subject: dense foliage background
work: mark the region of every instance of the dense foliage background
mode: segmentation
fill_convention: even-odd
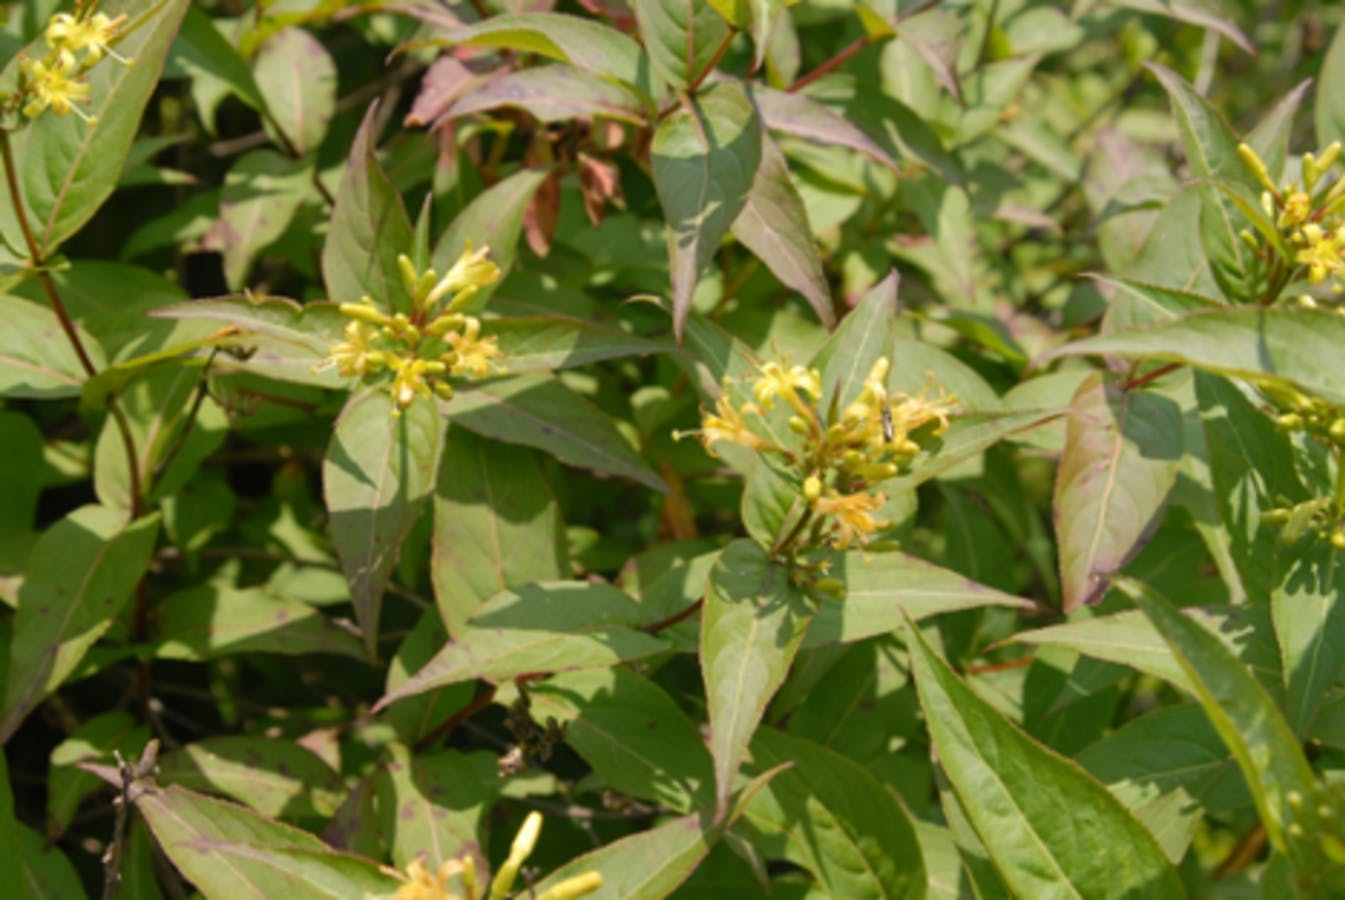
[[[1328,2],[680,0],[201,0],[19,1],[0,6],[0,446],[1,870],[27,896],[640,897],[1324,897],[1345,894],[1345,466],[1345,325],[1337,294],[1345,284],[1345,26]]]

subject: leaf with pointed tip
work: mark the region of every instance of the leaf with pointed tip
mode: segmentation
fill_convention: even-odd
[[[444,118],[454,118],[472,113],[506,107],[523,109],[543,123],[598,117],[615,119],[643,126],[647,120],[644,104],[640,97],[611,81],[569,65],[548,65],[519,70],[485,81],[461,95],[442,114]]]
[[[344,792],[338,775],[316,754],[294,742],[246,735],[219,735],[189,744],[159,757],[160,778],[166,783],[226,796],[243,803],[262,815],[324,821],[334,814]]]
[[[1303,80],[1266,112],[1251,131],[1246,134],[1245,141],[1257,154],[1265,164],[1270,177],[1278,183],[1288,158],[1288,146],[1295,118],[1304,97],[1314,80],[1309,78]]]
[[[898,629],[907,615],[916,620],[943,613],[986,606],[998,606],[1029,609],[1030,602],[975,582],[958,573],[918,558],[895,552],[877,553],[850,552],[833,559],[831,574],[846,584],[844,600],[823,598],[818,601],[817,612],[804,639],[804,648],[834,643],[850,643]]]
[[[562,516],[537,450],[485,440],[463,427],[449,430],[435,494],[431,566],[431,576],[439,612],[450,635],[458,635],[483,601],[503,590],[532,582],[558,580],[570,573]]]
[[[378,776],[377,788],[381,830],[390,840],[393,863],[402,869],[421,856],[428,870],[435,871],[445,862],[464,856],[473,856],[479,871],[484,871],[487,863],[481,846],[483,818],[502,784],[490,754],[477,752],[469,755],[453,749],[415,754],[404,744],[393,743],[386,746],[387,757]]]
[[[745,807],[745,818],[762,836],[762,851],[772,857],[780,856],[813,872],[824,895],[836,897],[920,898],[927,888],[924,861],[911,817],[889,787],[856,761],[822,745],[769,728],[759,729],[752,743],[753,766],[760,770],[786,763],[791,764]]]
[[[158,658],[202,661],[243,653],[265,653],[289,655],[330,654],[363,659],[362,643],[350,630],[342,628],[306,603],[265,586],[238,588],[214,584],[206,584],[176,592],[156,602],[157,613],[155,654]]]
[[[1325,147],[1335,140],[1345,142],[1345,98],[1340,91],[1323,87],[1342,84],[1345,79],[1345,23],[1340,23],[1323,60],[1317,81],[1318,87],[1314,103],[1314,121],[1318,147]]]
[[[572,368],[608,359],[668,352],[674,349],[671,342],[662,342],[634,335],[615,327],[563,316],[537,316],[488,319],[484,325],[484,332],[495,338],[510,372],[516,374]]]
[[[371,659],[376,652],[382,597],[403,543],[433,490],[445,427],[433,401],[417,396],[411,405],[400,411],[386,390],[372,389],[353,396],[337,420],[323,463],[323,486],[333,543],[351,591],[351,600]]]
[[[443,405],[443,412],[454,423],[490,439],[536,447],[573,466],[632,479],[656,490],[667,491],[666,485],[614,426],[609,416],[554,378],[524,375],[500,380],[458,386],[452,399]]]
[[[900,275],[894,270],[871,288],[845,317],[834,333],[830,335],[810,361],[809,366],[820,371],[823,394],[818,405],[822,410],[841,409],[857,398],[874,364],[879,358],[886,357],[890,364],[896,331]]]
[[[1107,308],[1100,331],[1105,334],[1128,330],[1179,317],[1188,313],[1227,306],[1224,300],[1174,288],[1128,279],[1094,275],[1093,280],[1111,290]]]
[[[1316,780],[1299,743],[1273,699],[1225,645],[1144,584],[1128,579],[1118,579],[1116,586],[1132,599],[1170,646],[1187,679],[1187,685],[1234,756],[1246,780],[1272,845],[1284,853],[1295,843],[1287,836],[1297,817],[1288,799],[1296,793],[1300,799],[1316,796]]]
[[[336,194],[327,236],[322,248],[321,267],[328,298],[337,302],[355,302],[368,295],[380,309],[391,312],[410,312],[410,299],[397,263],[398,255],[411,253],[413,245],[412,226],[400,195],[379,165],[375,152],[377,117],[377,104],[369,108],[351,146],[346,170]]]
[[[437,687],[479,678],[499,681],[531,673],[544,673],[609,667],[626,660],[642,658],[669,649],[667,641],[637,629],[646,625],[647,612],[632,597],[606,583],[596,582],[550,582],[500,592],[481,606],[459,635],[417,673],[381,699],[375,708],[383,708],[399,699]]]
[[[84,382],[88,376],[71,344],[65,335],[55,314],[48,308],[10,295],[0,294],[0,314],[4,317],[5,327],[0,330],[0,396],[23,398],[52,398],[78,395]],[[102,347],[77,325],[76,330],[96,369],[105,368],[106,362]]]
[[[334,60],[321,41],[303,28],[291,27],[280,31],[260,45],[253,62],[253,76],[266,102],[267,128],[281,133],[280,144],[300,156],[307,156],[314,153],[325,137],[336,107],[338,73]]]
[[[1074,762],[1053,752],[1018,729],[956,676],[945,661],[937,656],[914,623],[907,625],[907,645],[921,705],[937,758],[970,822],[1009,888],[1021,896],[1110,896],[1176,898],[1186,895],[1181,881],[1155,839],[1115,797]]]
[[[708,2],[700,4],[683,0],[634,0],[633,6],[642,40],[656,73],[675,89],[683,89],[693,80],[699,81],[712,63],[721,45],[732,35],[728,23]]]
[[[1218,5],[1200,0],[1113,0],[1114,5],[1130,8],[1142,13],[1162,16],[1214,32],[1228,40],[1247,53],[1255,55],[1256,49],[1249,40]]]
[[[220,219],[203,240],[203,247],[223,253],[226,282],[232,290],[240,290],[246,283],[246,276],[256,256],[284,233],[303,201],[312,189],[311,179],[313,174],[311,161],[289,159],[272,150],[257,150],[240,157],[227,174],[220,195]]]
[[[786,568],[770,560],[756,543],[739,539],[725,548],[711,573],[701,616],[701,668],[707,696],[718,807],[721,812],[726,809],[738,769],[768,703],[784,681],[813,614],[812,606],[790,581]]]
[[[159,0],[151,5],[142,0],[107,0],[97,10],[113,19],[125,12],[129,17],[123,28],[124,38],[116,42],[117,52],[135,61],[129,67],[109,58],[92,68],[88,76],[90,102],[81,108],[97,122],[91,125],[75,115],[42,114],[11,135],[13,153],[27,215],[40,257],[48,260],[66,240],[90,220],[116,187],[146,106],[156,86],[174,36],[189,5],[188,0]],[[0,230],[11,247],[26,247],[11,201],[0,202]],[[13,85],[22,53],[11,60],[0,75],[0,85]],[[40,36],[27,52],[27,58],[42,59],[48,49]]]
[[[762,157],[744,207],[732,226],[733,235],[766,265],[786,287],[796,291],[804,297],[826,327],[834,327],[835,317],[830,288],[822,268],[818,245],[814,237],[801,196],[791,180],[783,155],[771,140],[764,139]]]
[[[1123,391],[1118,377],[1099,373],[1085,380],[1074,397],[1055,487],[1054,506],[1064,610],[1067,614],[1082,604],[1096,602],[1106,590],[1106,576],[1118,571],[1131,556],[1160,513],[1177,476],[1182,453],[1180,408],[1167,397],[1144,391]]]
[[[899,169],[898,163],[887,151],[850,120],[818,100],[802,93],[793,93],[757,85],[752,87],[752,96],[766,129],[826,145],[841,145],[862,153],[895,171]]]
[[[372,861],[333,850],[310,833],[285,825],[229,802],[217,800],[174,785],[160,789],[144,789],[133,795],[136,807],[157,840],[160,849],[185,877],[206,896],[235,896],[329,898],[337,900],[394,892],[401,882]]]
[[[890,495],[938,477],[963,461],[976,457],[998,442],[1058,418],[1065,410],[1013,410],[985,412],[969,412],[950,417],[950,426],[947,432],[927,444],[924,452],[913,461],[909,471],[886,483]]]
[[[1293,383],[1305,391],[1337,404],[1345,404],[1345,375],[1335,367],[1320,364],[1345,344],[1345,318],[1328,311],[1295,307],[1225,308],[1191,313],[1162,322],[1079,340],[1050,352],[1046,356],[1105,355],[1179,362],[1216,373],[1254,380],[1265,378]]]
[[[89,649],[110,626],[146,569],[158,532],[158,514],[129,521],[123,512],[95,504],[74,510],[43,533],[30,552],[15,618],[0,726],[0,744],[9,738],[33,707],[68,678]]]
[[[745,206],[762,156],[762,130],[755,109],[740,86],[730,82],[718,82],[691,99],[660,123],[651,146],[653,179],[668,228],[667,246],[671,272],[675,332],[681,336],[698,278]],[[722,23],[713,11],[705,7],[711,16]]]

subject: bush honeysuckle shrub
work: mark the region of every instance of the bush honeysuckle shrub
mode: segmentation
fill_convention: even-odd
[[[0,870],[33,896],[442,898],[881,897],[1333,897],[1345,893],[1345,323],[1345,15],[1322,0],[1204,2],[511,0],[198,0],[20,0],[0,5],[0,628]]]

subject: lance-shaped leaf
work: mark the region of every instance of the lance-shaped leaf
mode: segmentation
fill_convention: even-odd
[[[0,725],[0,744],[9,738],[24,718],[46,695],[57,688],[75,669],[88,650],[110,626],[146,569],[159,528],[157,514],[129,522],[123,512],[92,504],[77,509],[44,532],[30,552],[14,624]]]
[[[1318,147],[1325,147],[1333,141],[1345,141],[1345,98],[1339,90],[1317,89],[1314,104],[1314,120]],[[1345,77],[1345,22],[1338,27],[1321,67],[1317,81],[1319,85],[1339,85]]]
[[[844,600],[820,597],[816,614],[803,641],[805,647],[836,643],[848,643],[897,630],[907,615],[916,620],[943,613],[984,606],[1000,606],[1031,609],[1031,602],[978,583],[958,573],[918,558],[895,552],[873,554],[855,552],[842,554],[832,561],[831,575],[846,584]]]
[[[217,131],[215,123],[217,106],[227,92],[231,92],[249,107],[262,112],[266,104],[249,66],[216,26],[211,16],[199,7],[190,5],[173,48],[172,63],[192,76],[194,96],[198,103],[198,111],[209,132],[213,134]],[[201,102],[202,91],[208,91],[212,102],[208,104]]]
[[[895,171],[900,167],[893,157],[849,119],[817,100],[804,94],[781,91],[757,85],[753,87],[752,96],[764,125],[767,129],[825,145],[841,145],[862,153]]]
[[[950,417],[950,427],[943,435],[927,444],[924,452],[911,463],[910,471],[888,482],[891,495],[938,477],[963,461],[976,457],[993,445],[1004,439],[1054,420],[1063,414],[1064,410],[1014,410],[987,412],[974,411]]]
[[[399,254],[410,254],[412,247],[412,227],[399,193],[379,166],[375,152],[377,118],[375,105],[368,110],[352,144],[345,174],[338,189],[327,236],[322,252],[322,272],[329,299],[340,302],[354,302],[367,295],[383,310],[409,312],[410,300],[396,261]]]
[[[1211,31],[1227,39],[1248,54],[1255,54],[1256,50],[1250,41],[1217,5],[1196,0],[1114,0],[1113,5],[1129,8],[1143,13],[1162,16]]]
[[[1007,885],[1019,896],[1108,896],[1178,898],[1186,895],[1181,881],[1155,839],[1109,791],[1075,764],[1026,735],[962,682],[934,651],[913,623],[907,626],[907,645],[925,719],[937,757],[967,817]]]
[[[834,406],[838,410],[856,399],[875,362],[882,357],[891,359],[896,330],[899,276],[895,269],[869,290],[819,349],[810,362],[810,367],[819,369],[823,392],[818,406],[826,415]]]
[[[1159,514],[1176,479],[1181,456],[1181,411],[1175,402],[1158,394],[1124,390],[1116,377],[1099,373],[1085,380],[1074,397],[1055,488],[1054,510],[1065,613],[1087,602],[1096,602],[1105,590],[1105,577],[1123,567]]]
[[[231,797],[265,816],[325,820],[337,811],[343,792],[339,776],[322,758],[295,742],[247,735],[219,735],[187,745],[159,757],[159,776],[162,782]]]
[[[653,179],[668,227],[667,245],[671,271],[675,332],[680,337],[699,276],[745,205],[762,155],[762,130],[756,111],[739,85],[723,81],[700,93],[663,121],[655,133],[651,147]],[[714,10],[704,7],[708,14],[721,22]]]
[[[822,268],[819,250],[801,197],[791,180],[784,156],[772,141],[764,139],[762,157],[744,207],[732,226],[733,235],[755,255],[762,260],[783,284],[801,294],[828,328],[835,326],[835,317],[830,288]]]
[[[764,727],[752,741],[752,764],[761,769],[790,764],[745,807],[745,820],[760,833],[763,852],[772,857],[780,856],[812,871],[823,894],[836,897],[915,898],[923,896],[927,885],[922,854],[911,817],[887,786],[856,761],[825,746]]]
[[[308,832],[277,822],[230,802],[214,799],[174,785],[159,789],[147,785],[131,793],[137,808],[166,856],[189,881],[206,896],[304,897],[337,900],[395,892],[400,882],[373,861],[334,850]]]
[[[440,273],[448,271],[470,243],[476,248],[489,246],[491,257],[503,274],[507,274],[515,258],[524,215],[533,197],[549,174],[545,169],[524,169],[502,180],[481,193],[460,213],[435,244],[431,256],[431,265]],[[495,289],[494,285],[488,285],[478,290],[467,311],[481,309]]]
[[[706,806],[711,799],[713,779],[712,761],[696,724],[660,686],[622,667],[562,673],[532,687],[530,694],[534,714],[540,721],[553,717],[565,727],[565,740],[609,786],[625,794],[683,813]]]
[[[645,108],[641,98],[617,84],[574,67],[565,65],[549,65],[520,70],[487,80],[454,101],[443,114],[446,119],[503,107],[521,108],[545,123],[589,117],[604,117],[642,125],[646,122]]]
[[[243,297],[226,297],[165,306],[151,311],[150,315],[163,318],[217,322],[224,326],[235,325],[242,333],[230,335],[222,331],[211,339],[212,343],[240,348],[242,359],[226,354],[217,355],[211,369],[239,369],[279,380],[330,388],[342,387],[347,382],[332,365],[322,366],[333,345],[342,340],[341,330],[349,320],[341,315],[335,304],[318,302],[301,305],[284,298],[251,299]]]
[[[54,313],[48,308],[10,295],[0,294],[0,313],[6,325],[0,332],[0,396],[24,398],[52,398],[78,395],[87,374]],[[76,326],[76,330],[96,369],[100,369],[107,364],[102,348],[83,329]]]
[[[444,412],[454,423],[490,439],[536,447],[573,466],[603,473],[627,477],[660,491],[667,491],[666,485],[614,426],[609,416],[556,379],[534,376],[521,376],[500,380],[458,386],[453,399],[443,405]]]
[[[570,64],[586,71],[636,88],[646,94],[651,94],[649,60],[637,43],[621,31],[590,19],[565,14],[538,12],[494,15],[470,26],[453,30],[436,38],[432,42],[454,45],[507,48],[537,54]]]
[[[1118,579],[1117,586],[1129,596],[1167,641],[1187,678],[1188,686],[1237,761],[1246,780],[1272,845],[1282,852],[1290,851],[1289,831],[1296,817],[1289,798],[1296,794],[1301,801],[1316,794],[1316,780],[1296,737],[1275,703],[1245,666],[1217,639],[1148,587],[1133,580]]]
[[[206,584],[177,592],[158,602],[155,655],[160,658],[202,661],[240,653],[266,653],[287,655],[330,654],[363,659],[363,650],[360,640],[347,629],[343,629],[306,603],[262,586],[236,588],[214,584]]]
[[[336,106],[338,74],[334,59],[321,42],[304,28],[292,27],[280,31],[265,41],[257,51],[253,68],[256,83],[266,101],[267,128],[278,135],[281,146],[299,156],[311,155],[318,148],[326,134]]]
[[[310,161],[289,159],[271,150],[257,150],[238,159],[227,174],[220,196],[220,219],[202,241],[206,249],[217,250],[223,254],[226,281],[232,290],[240,290],[246,283],[246,276],[256,255],[281,236],[292,220],[301,203],[311,190],[312,165]]]
[[[670,648],[667,641],[639,630],[646,623],[647,613],[634,598],[603,582],[552,582],[502,592],[483,604],[462,632],[416,674],[382,698],[374,708],[381,709],[394,701],[438,687],[478,678],[500,681],[526,674],[609,667],[623,661],[652,655]]]
[[[1162,636],[1146,618],[1134,611],[1121,613],[1020,632],[1013,639],[1025,643],[1063,646],[1092,657],[1130,667],[1168,682],[1184,690],[1191,690],[1186,674]],[[1187,614],[1227,646],[1230,652],[1252,671],[1263,686],[1278,686],[1280,682],[1280,658],[1267,608],[1247,605],[1187,609]]]
[[[721,815],[725,812],[734,781],[750,741],[769,702],[784,681],[814,612],[809,602],[790,581],[786,567],[772,561],[756,543],[739,539],[726,547],[712,570],[701,616],[700,662],[708,703],[718,808]]]
[[[482,819],[502,783],[489,753],[464,754],[456,749],[414,755],[404,744],[388,744],[387,755],[377,780],[381,830],[389,839],[394,864],[402,868],[421,856],[428,869],[435,872],[441,864],[464,855],[474,856],[478,871],[485,871],[487,861],[482,852],[480,828]]]
[[[555,370],[576,367],[607,359],[666,352],[674,349],[670,341],[662,342],[636,336],[618,328],[563,316],[538,316],[491,319],[485,324],[485,333],[495,337],[511,373]]]
[[[187,0],[159,0],[151,5],[139,0],[107,0],[98,10],[113,19],[122,13],[129,15],[116,51],[135,61],[128,67],[108,57],[92,68],[88,76],[90,102],[81,109],[97,121],[91,125],[75,115],[57,116],[48,111],[10,136],[27,217],[41,257],[45,260],[88,221],[114,190],[139,127],[141,117],[158,81],[169,48],[189,4]],[[10,246],[28,249],[19,228],[12,203],[7,199],[0,207],[0,226]],[[0,83],[8,88],[15,83],[20,54],[0,74]],[[40,60],[48,50],[41,36],[26,52],[27,57]]]
[[[450,635],[458,635],[483,601],[503,590],[532,582],[558,580],[570,573],[564,526],[555,495],[542,467],[539,452],[524,447],[488,441],[463,428],[453,428],[448,435],[435,494],[431,573],[439,613]]]
[[[690,3],[683,0],[634,0],[634,8],[641,36],[656,73],[675,89],[683,89],[694,79],[698,80],[713,62],[722,45],[730,36],[729,25],[710,3]]]
[[[329,514],[332,540],[351,591],[351,598],[370,658],[375,656],[382,597],[404,540],[433,489],[444,433],[444,424],[433,401],[420,397],[394,417],[397,408],[386,390],[374,389],[355,395],[339,417],[323,463],[324,497]]]
[[[1345,404],[1345,375],[1337,367],[1320,364],[1345,343],[1345,318],[1328,311],[1296,307],[1250,308],[1242,307],[1196,312],[1163,322],[1076,341],[1049,353],[1050,357],[1103,354],[1134,358],[1175,361],[1217,373],[1254,380],[1266,378],[1293,383],[1305,391],[1337,404]]]

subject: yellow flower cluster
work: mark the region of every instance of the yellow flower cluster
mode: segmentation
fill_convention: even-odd
[[[1334,294],[1340,294],[1345,285],[1345,174],[1331,181],[1327,176],[1340,158],[1342,146],[1338,140],[1322,150],[1320,155],[1304,154],[1301,165],[1302,183],[1290,182],[1277,186],[1264,163],[1248,144],[1239,145],[1238,151],[1245,166],[1256,178],[1262,187],[1261,208],[1267,219],[1280,234],[1288,250],[1287,263],[1314,285],[1329,283]],[[1244,231],[1243,239],[1259,250],[1263,249],[1253,234]],[[1316,305],[1310,297],[1304,297],[1304,305]]]
[[[408,864],[402,884],[389,900],[482,900],[504,900],[512,889],[522,866],[535,848],[543,821],[540,813],[533,811],[526,817],[511,846],[510,855],[502,865],[484,894],[479,889],[474,860],[469,854],[444,862],[436,872],[429,872],[419,858]],[[588,872],[565,880],[537,896],[537,900],[572,900],[595,892],[602,886],[603,880],[599,872]],[[450,882],[457,878],[459,891],[450,889]]]
[[[770,361],[760,366],[749,387],[752,400],[736,405],[729,397],[730,380],[711,411],[702,411],[701,429],[674,433],[674,437],[696,436],[713,456],[722,441],[784,458],[797,477],[813,518],[813,529],[801,531],[813,543],[841,549],[867,545],[872,536],[889,525],[877,516],[887,499],[875,486],[895,476],[923,450],[921,442],[940,435],[949,427],[949,416],[957,410],[957,398],[935,385],[932,372],[920,394],[888,393],[889,359],[880,357],[873,365],[857,397],[836,415],[834,409],[825,421],[816,406],[822,397],[820,372]],[[774,409],[778,399],[789,407],[788,427],[804,439],[801,451],[779,446],[753,427]]]
[[[388,313],[367,295],[357,303],[341,303],[338,310],[349,320],[343,330],[344,340],[334,345],[319,369],[334,365],[343,376],[357,378],[390,374],[389,390],[399,408],[407,407],[419,396],[452,397],[451,376],[478,379],[503,372],[503,356],[494,337],[482,337],[480,319],[460,312],[482,288],[499,279],[500,269],[489,258],[489,247],[474,250],[469,244],[447,274],[440,278],[433,269],[418,273],[407,255],[397,257],[403,281],[412,301],[411,313]]]
[[[122,35],[121,30],[127,19],[125,13],[114,18],[95,12],[96,2],[79,3],[75,13],[58,13],[51,18],[43,34],[49,51],[40,59],[20,58],[18,92],[10,100],[28,119],[35,119],[49,109],[54,115],[63,116],[72,112],[91,125],[96,124],[96,117],[87,115],[79,105],[89,101],[90,87],[83,76],[107,54],[128,67],[132,61],[117,54],[111,47]]]

